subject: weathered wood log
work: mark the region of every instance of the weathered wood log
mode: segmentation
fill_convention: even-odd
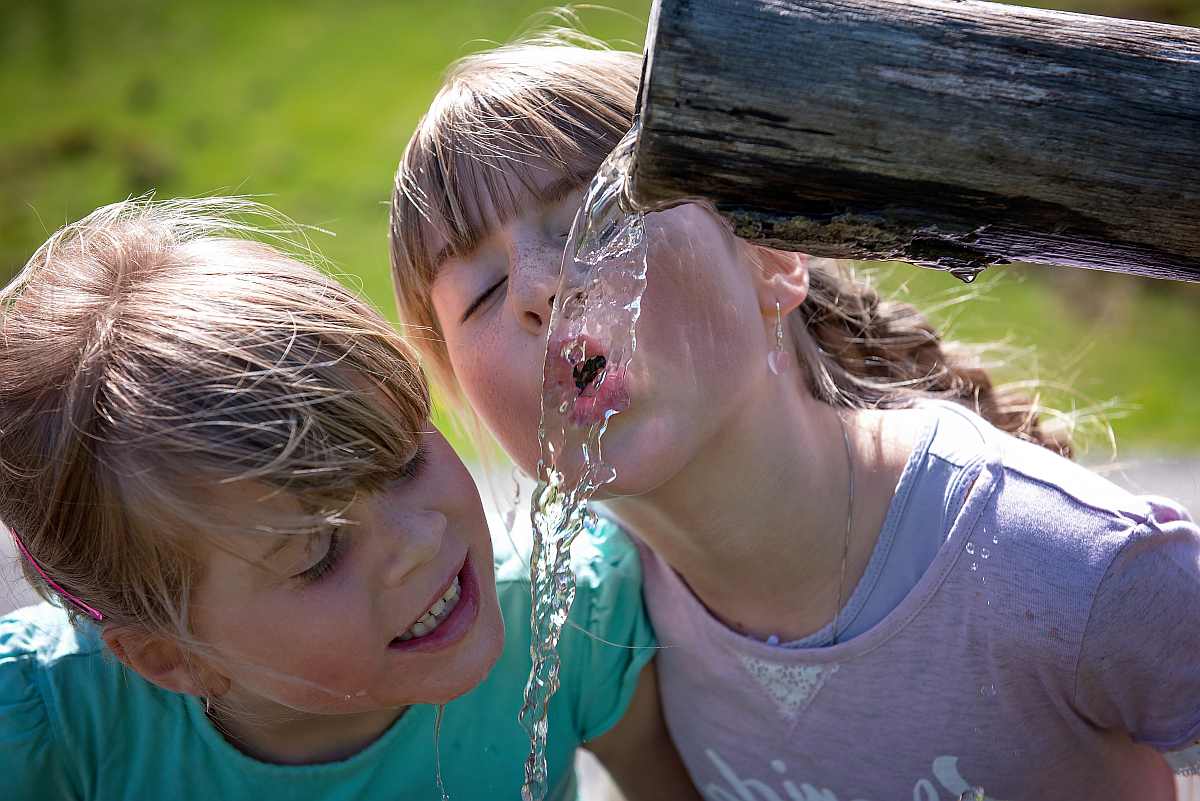
[[[967,273],[992,263],[1029,260],[1200,282],[1200,29],[958,0],[655,0],[639,107],[642,128],[632,171],[630,199],[644,208],[700,197],[712,200],[741,236],[778,247],[838,258],[898,259]]]

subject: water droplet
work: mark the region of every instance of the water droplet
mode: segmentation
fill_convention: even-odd
[[[970,565],[970,570],[973,571],[977,571],[978,567],[977,563],[973,561]]]
[[[993,535],[992,540],[993,544],[998,544],[998,537],[994,536]]]
[[[990,555],[990,552],[988,548],[985,547],[981,549],[980,554],[981,558],[988,559]]]
[[[594,466],[593,479],[596,486],[612,482],[617,476],[617,471],[615,467],[607,463],[599,463]]]
[[[969,554],[974,555],[976,550],[975,544],[972,542],[968,542],[966,546],[966,552]]]
[[[445,704],[438,706],[435,722],[434,735],[435,767],[436,784],[441,797],[441,801],[449,801],[449,796],[446,790],[441,768],[440,749],[440,736],[445,710]]]
[[[786,772],[786,764],[781,760],[776,759],[771,762],[771,766],[777,773],[782,774]]]
[[[559,413],[564,415],[569,411],[570,407],[570,401],[563,401],[558,408]]]
[[[562,357],[569,363],[573,365],[581,363],[584,359],[586,355],[585,350],[582,344],[578,342],[574,342],[563,346]]]
[[[578,291],[568,296],[562,305],[562,314],[565,319],[570,320],[576,319],[582,315],[585,309],[586,303],[586,296],[582,291]]]
[[[986,697],[994,697],[998,694],[994,684],[989,683],[980,687],[980,695]]]
[[[986,579],[987,579],[986,575],[980,577],[981,583],[986,583]]]

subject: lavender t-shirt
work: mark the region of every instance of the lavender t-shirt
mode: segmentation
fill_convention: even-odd
[[[915,584],[877,623],[834,646],[784,648],[744,637],[718,622],[665,563],[643,546],[646,600],[660,643],[658,669],[666,722],[694,781],[709,801],[876,801],[952,799],[977,786],[991,799],[1175,799],[1173,773],[1160,752],[1185,748],[1200,736],[1200,532],[1181,508],[1164,499],[1137,497],[1036,445],[1006,436],[963,408],[935,402],[927,407],[937,426],[907,463],[884,525],[887,543],[942,543]]]

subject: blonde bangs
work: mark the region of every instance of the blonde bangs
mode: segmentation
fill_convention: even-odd
[[[398,306],[403,322],[428,328],[434,336],[416,342],[435,381],[454,401],[461,402],[431,300],[432,289],[441,257],[469,254],[488,235],[528,204],[548,201],[540,192],[550,178],[567,177],[582,188],[631,124],[640,68],[640,54],[622,51],[579,47],[577,34],[565,45],[563,32],[551,32],[531,40],[466,57],[451,66],[445,82],[405,150],[395,177],[390,224],[391,255]]]

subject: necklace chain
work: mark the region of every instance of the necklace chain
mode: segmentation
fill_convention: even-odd
[[[845,421],[840,411],[837,415],[846,452],[848,475],[848,506],[838,591],[838,598],[832,625],[832,644],[837,644],[839,632],[838,627],[840,615],[844,599],[843,595],[848,556],[850,536],[853,518],[855,488],[854,483],[853,457]]]

